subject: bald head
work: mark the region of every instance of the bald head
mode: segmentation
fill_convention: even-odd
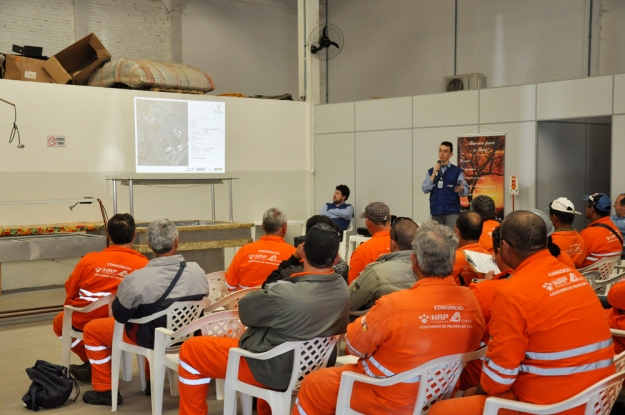
[[[458,230],[460,238],[465,241],[475,241],[479,240],[482,232],[483,226],[483,221],[481,216],[477,212],[471,211],[467,211],[460,214],[456,222],[456,227]]]
[[[545,222],[537,215],[528,211],[517,211],[509,214],[504,220],[501,226],[501,239],[506,241],[519,256],[528,256],[537,251],[547,247],[547,232]]]
[[[418,226],[414,221],[406,219],[397,221],[392,227],[390,234],[390,238],[394,241],[396,245],[398,250],[408,250],[412,249],[412,243],[414,239]]]

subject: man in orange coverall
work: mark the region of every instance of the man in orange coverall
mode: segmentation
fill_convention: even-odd
[[[476,212],[461,212],[456,221],[455,232],[459,239],[459,242],[452,274],[456,284],[464,286],[469,286],[474,278],[482,279],[483,275],[473,271],[463,252],[465,250],[481,253],[487,255],[491,255],[478,241],[482,233],[483,225],[481,216]]]
[[[625,281],[619,281],[618,283],[611,287],[608,293],[608,301],[612,308],[606,311],[609,325],[612,328],[620,330],[625,330]],[[625,350],[625,338],[613,336],[615,353],[619,354]]]
[[[191,338],[182,345],[179,358],[180,415],[206,415],[208,410],[206,399],[211,378],[225,378],[230,348],[237,347],[256,353],[266,352],[287,341],[299,341],[345,333],[349,318],[349,291],[343,278],[333,271],[332,267],[338,260],[340,236],[336,229],[324,223],[317,223],[307,232],[301,253],[304,263],[303,272],[293,274],[288,278],[266,284],[263,289],[246,295],[239,303],[239,317],[247,329],[240,339],[204,336]],[[290,381],[293,362],[293,353],[286,353],[264,361],[243,358],[240,362],[239,379],[252,385],[279,390],[286,390]],[[258,413],[262,415],[270,413],[267,402],[258,400]]]
[[[515,270],[512,275],[495,293],[489,329],[491,336],[479,386],[465,392],[465,397],[437,402],[430,410],[429,415],[454,414],[482,414],[486,400],[490,395],[537,404],[551,404],[570,398],[600,380],[615,373],[613,362],[614,348],[603,309],[588,281],[574,269],[566,266],[553,257],[547,249],[547,234],[545,222],[537,215],[528,211],[516,211],[507,216],[501,226],[501,258]],[[564,413],[569,414],[584,414],[584,407],[579,407]],[[516,411],[500,411],[500,414],[516,414]]]
[[[576,214],[581,216],[580,212],[575,211],[573,203],[565,197],[559,197],[549,204],[549,217],[555,229],[552,235],[553,242],[566,252],[574,263],[578,269],[586,258],[585,251],[585,244],[583,239],[579,233],[572,226]]]
[[[586,202],[585,211],[586,218],[592,222],[587,227],[579,233],[584,240],[586,258],[581,265],[582,268],[593,264],[598,261],[607,257],[620,256],[623,249],[623,240],[619,230],[610,218],[611,204],[609,197],[601,193],[596,193],[583,198]]]
[[[148,263],[148,259],[143,255],[132,249],[132,243],[135,237],[135,223],[133,217],[129,214],[117,214],[110,218],[107,224],[107,236],[110,242],[110,246],[100,252],[89,253],[80,260],[65,283],[66,296],[64,304],[76,307],[85,307],[103,297],[116,294],[118,286],[124,277],[137,269],[142,268]],[[82,331],[85,324],[93,319],[109,317],[109,307],[102,307],[88,313],[73,313],[72,322],[74,329]],[[90,364],[86,354],[83,341],[79,339],[73,339],[72,346],[72,351],[79,356],[83,364],[70,366],[74,372],[85,372],[85,378],[90,379]],[[56,335],[61,337],[64,314],[62,311],[54,318],[53,329]]]
[[[360,358],[358,363],[335,368],[322,369],[309,375],[304,379],[293,409],[294,414],[306,415],[331,414],[335,413],[341,374],[345,371],[352,371],[380,378],[385,378],[416,367],[442,356],[473,351],[478,348],[484,328],[484,323],[477,301],[466,287],[457,286],[450,275],[454,260],[457,238],[447,226],[431,221],[419,226],[412,247],[412,262],[414,271],[418,280],[411,289],[395,292],[380,298],[367,314],[348,325],[345,343],[350,353]],[[352,391],[351,405],[354,410],[370,415],[385,414],[412,414],[419,383],[415,381],[403,383],[388,387],[378,387],[357,382]]]
[[[481,235],[479,239],[479,242],[482,247],[492,254],[493,252],[493,241],[491,237],[493,229],[499,226],[500,224],[496,219],[495,201],[490,197],[485,195],[480,195],[473,198],[470,205],[470,210],[478,213],[481,217],[483,221],[483,226]]]
[[[348,276],[348,284],[355,280],[368,264],[377,260],[381,255],[390,253],[390,240],[391,218],[390,210],[388,206],[382,202],[372,202],[367,205],[364,212],[360,214],[360,218],[366,218],[366,226],[373,237],[359,246],[353,253],[350,259],[350,268]]]
[[[498,268],[503,271],[495,275],[493,271],[486,273],[483,280],[478,280],[478,283],[472,283],[469,287],[475,296],[479,304],[486,326],[482,339],[481,346],[489,344],[490,339],[489,324],[492,314],[492,305],[496,290],[505,283],[513,271],[502,259],[500,253],[500,228],[499,226],[492,230],[492,244],[494,252],[493,256]],[[458,389],[464,391],[479,384],[482,371],[482,366],[483,362],[480,360],[475,360],[469,362],[465,367],[460,377],[458,384]]]
[[[266,277],[274,271],[282,261],[287,260],[295,251],[295,247],[285,242],[284,237],[287,231],[287,218],[283,211],[277,208],[270,208],[263,215],[262,228],[265,233],[258,241],[245,245],[237,251],[226,273],[226,282],[231,291],[259,286],[265,281]]]

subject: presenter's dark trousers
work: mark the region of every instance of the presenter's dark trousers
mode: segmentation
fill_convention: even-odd
[[[456,221],[459,215],[460,214],[450,214],[448,215],[431,215],[431,219],[439,223],[447,226],[454,231],[455,227]]]

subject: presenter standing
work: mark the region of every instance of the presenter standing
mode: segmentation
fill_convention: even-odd
[[[450,160],[453,155],[453,144],[448,141],[443,141],[439,147],[438,155],[439,159],[434,166],[428,170],[422,185],[422,190],[424,194],[429,193],[431,219],[454,230],[456,220],[460,213],[460,196],[466,196],[469,192],[469,188],[464,176],[463,170],[451,163]]]

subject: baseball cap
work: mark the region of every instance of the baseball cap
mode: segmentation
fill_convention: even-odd
[[[309,261],[318,265],[323,265],[335,259],[338,253],[340,241],[340,235],[334,228],[325,223],[318,223],[310,228],[305,237],[304,252]]]
[[[603,213],[609,213],[611,210],[611,204],[610,200],[608,196],[602,193],[595,193],[591,195],[584,196],[583,201],[590,201],[592,206],[597,210]]]
[[[372,202],[367,205],[364,212],[360,214],[360,218],[366,218],[374,222],[387,222],[390,218],[390,209],[385,203],[381,202]]]
[[[566,213],[571,213],[581,215],[581,212],[575,211],[573,203],[568,199],[564,197],[559,197],[549,204],[549,208],[558,211]]]
[[[548,236],[552,235],[555,230],[553,223],[551,221],[545,212],[541,210],[532,208],[530,209],[525,209],[528,211],[535,214],[541,218],[545,223],[547,232],[547,236]]]

